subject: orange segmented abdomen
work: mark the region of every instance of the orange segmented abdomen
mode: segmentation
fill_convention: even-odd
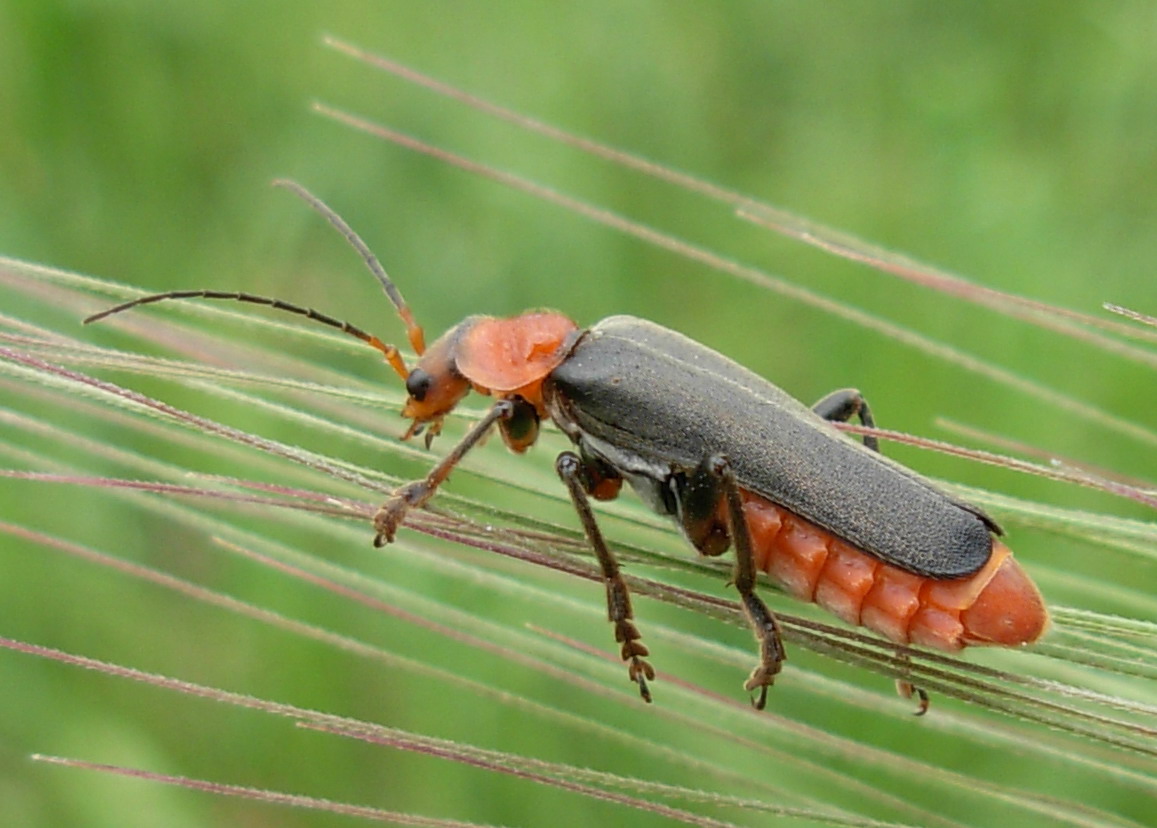
[[[981,644],[1013,646],[1036,641],[1046,629],[1048,616],[1039,592],[1003,544],[994,538],[990,560],[971,577],[943,580],[916,575],[879,560],[812,523],[758,495],[744,491],[744,509],[752,539],[756,565],[792,596],[816,603],[851,624],[865,626],[895,642],[917,644],[950,651]]]

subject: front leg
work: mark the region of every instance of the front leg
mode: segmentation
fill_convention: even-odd
[[[628,675],[639,687],[640,694],[647,703],[652,701],[647,681],[655,678],[654,668],[643,658],[650,653],[640,640],[641,636],[634,624],[629,590],[621,575],[619,564],[605,543],[594,516],[584,482],[584,463],[575,453],[567,451],[560,454],[556,461],[556,470],[569,492],[588,540],[596,554],[605,584],[609,619],[614,626],[615,640],[621,644],[621,658],[629,662]]]
[[[509,400],[498,400],[487,413],[441,461],[436,465],[424,479],[410,482],[396,489],[389,499],[379,508],[373,519],[375,531],[374,546],[380,547],[393,541],[397,530],[410,509],[423,506],[434,494],[465,454],[478,443],[498,421],[511,417],[515,408]]]

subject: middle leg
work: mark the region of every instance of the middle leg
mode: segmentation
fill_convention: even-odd
[[[735,551],[734,585],[739,593],[744,613],[759,644],[760,661],[744,685],[747,691],[759,690],[759,696],[752,702],[757,709],[764,709],[767,692],[786,657],[778,624],[773,614],[755,591],[757,572],[753,543],[745,515],[740,487],[728,459],[713,454],[679,477],[676,489],[676,518],[687,538],[705,556],[721,555],[732,545]]]
[[[649,654],[634,623],[629,591],[617,561],[606,544],[593,513],[584,481],[584,465],[582,459],[572,452],[567,451],[560,454],[556,461],[556,470],[568,490],[588,540],[596,555],[605,583],[609,619],[614,626],[615,640],[621,644],[621,658],[629,663],[628,670],[630,678],[638,685],[641,697],[648,703],[652,700],[647,682],[654,679],[654,669],[644,657]]]
[[[725,457],[715,456],[706,461],[719,482],[725,501],[729,529],[735,552],[734,585],[739,593],[742,607],[759,645],[760,660],[745,683],[743,688],[749,692],[758,690],[758,695],[752,702],[755,708],[761,710],[765,707],[768,689],[773,683],[787,657],[778,623],[774,615],[755,591],[757,576],[752,538],[745,516],[740,488],[730,464]]]

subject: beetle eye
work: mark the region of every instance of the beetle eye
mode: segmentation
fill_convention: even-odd
[[[409,375],[406,381],[406,388],[407,392],[415,401],[420,402],[424,399],[433,384],[433,378],[431,374],[419,368],[415,368]]]

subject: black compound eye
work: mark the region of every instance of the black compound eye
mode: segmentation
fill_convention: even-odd
[[[406,381],[406,388],[407,392],[414,400],[419,402],[423,401],[425,397],[431,388],[434,382],[433,376],[427,372],[419,368],[414,368],[410,373]]]

